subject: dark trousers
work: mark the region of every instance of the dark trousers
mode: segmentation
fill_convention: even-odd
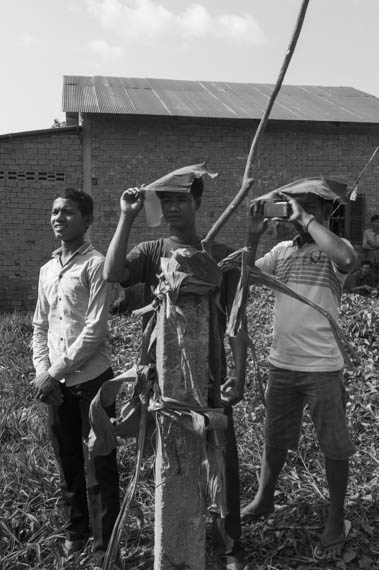
[[[213,521],[213,542],[216,553],[222,556],[232,555],[241,550],[240,541],[241,530],[240,511],[240,492],[239,469],[239,462],[233,420],[233,411],[232,407],[226,407],[224,412],[228,418],[228,425],[224,433],[226,442],[225,462],[226,490],[226,499],[228,512],[225,518],[216,516]]]
[[[94,539],[93,548],[95,562],[101,564],[119,509],[119,483],[115,449],[108,456],[100,456],[90,459],[86,442],[90,429],[89,418],[90,403],[103,383],[114,376],[111,368],[92,380],[76,386],[68,387],[64,384],[60,384],[64,399],[63,404],[59,406],[49,406],[49,425],[54,452],[59,466],[63,503],[68,522],[67,529],[67,538],[74,540],[86,538],[91,531]],[[110,418],[116,414],[114,405],[106,410]]]

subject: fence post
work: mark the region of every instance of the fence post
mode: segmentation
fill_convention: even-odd
[[[158,445],[156,462],[155,523],[155,555],[154,570],[171,570],[178,568],[189,570],[206,570],[206,509],[200,473],[203,456],[195,436],[189,428],[191,424],[190,419],[182,416],[178,422],[174,422],[163,414],[158,414],[158,420],[161,434]],[[167,318],[166,301],[159,307],[157,318],[157,368],[159,387],[163,398],[172,398],[190,405],[206,407],[207,401],[209,370],[209,295],[181,295],[176,302],[176,308],[184,314],[185,324],[184,336],[185,354],[190,367],[183,367],[183,353],[179,347],[177,331],[171,320]],[[196,402],[194,390],[190,389],[191,381],[189,369],[198,395]]]

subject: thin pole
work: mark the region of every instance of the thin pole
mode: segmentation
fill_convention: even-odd
[[[357,196],[358,190],[358,185],[363,175],[370,164],[376,155],[379,149],[378,145],[375,150],[373,152],[369,159],[364,166],[353,185],[351,190],[348,194],[348,198],[352,201],[355,201]]]
[[[275,85],[269,100],[264,114],[261,119],[256,132],[248,155],[241,188],[227,207],[211,228],[202,243],[203,247],[212,242],[217,234],[231,216],[247,195],[254,180],[249,179],[249,171],[257,153],[258,143],[260,142],[261,136],[265,128],[271,111],[276,98],[279,92],[285,76],[288,67],[296,47],[297,41],[301,31],[309,1],[310,0],[303,0],[297,19],[292,38],[288,47]]]

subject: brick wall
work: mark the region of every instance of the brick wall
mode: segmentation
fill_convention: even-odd
[[[199,229],[205,234],[240,187],[247,156],[257,123],[252,121],[244,121],[199,119],[89,115],[83,119],[91,123],[92,152],[93,196],[97,205],[101,204],[101,211],[97,213],[93,236],[101,249],[105,250],[117,223],[119,208],[119,198],[124,188],[150,182],[177,167],[206,160],[210,169],[220,174],[215,180],[206,179],[206,189],[199,218]],[[256,181],[252,192],[257,195],[298,178],[322,175],[352,183],[379,141],[379,125],[359,125],[283,122],[271,122],[264,135],[255,167],[251,174]],[[246,234],[246,208],[243,204],[221,232],[218,238],[240,248],[244,243]],[[366,195],[366,218],[379,209],[379,194],[375,191],[379,184],[379,159],[368,170],[362,181],[361,189]],[[157,229],[147,228],[142,212],[135,223],[130,240],[131,245],[145,239],[152,239],[165,232],[166,228],[162,226]],[[264,237],[260,253],[271,246],[276,237],[273,230]]]
[[[0,311],[32,310],[36,303],[39,266],[49,258],[52,250],[59,245],[54,240],[49,224],[52,199],[57,189],[67,184],[81,186],[81,160],[80,129],[51,129],[42,131],[10,135],[0,137],[0,194],[1,198],[0,219]]]
[[[177,167],[206,160],[210,169],[220,174],[215,180],[206,179],[206,189],[199,217],[199,229],[204,235],[239,189],[256,122],[225,120],[90,115],[83,118],[90,125],[92,190],[95,206],[95,220],[90,236],[95,246],[105,253],[118,219],[120,194],[124,188],[150,182]],[[56,246],[49,224],[51,202],[57,188],[67,184],[78,186],[82,184],[82,153],[80,128],[48,130],[0,137],[0,255],[0,310],[32,310],[35,304],[39,268]],[[285,122],[271,122],[266,130],[252,174],[256,181],[253,191],[257,195],[301,177],[323,175],[353,182],[379,141],[379,125],[352,125]],[[361,191],[365,193],[365,215],[367,222],[372,214],[379,211],[379,160],[375,160],[362,180]],[[243,204],[217,237],[237,247],[244,244],[246,232],[246,208]],[[134,225],[130,245],[145,239],[152,239],[166,233],[166,227],[147,228],[142,212]],[[272,230],[262,242],[260,253],[269,248],[276,238]]]

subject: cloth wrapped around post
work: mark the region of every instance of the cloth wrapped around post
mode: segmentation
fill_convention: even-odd
[[[117,446],[117,437],[137,437],[142,412],[146,410],[156,416],[161,414],[175,422],[180,422],[185,428],[190,430],[201,449],[203,491],[208,497],[207,503],[216,511],[224,514],[226,510],[224,491],[225,464],[224,459],[223,436],[212,437],[212,445],[208,445],[207,431],[222,434],[228,421],[223,408],[210,408],[162,397],[157,382],[155,364],[133,366],[129,370],[104,384],[92,402],[90,409],[91,431],[88,440],[89,453],[93,457],[97,455],[106,455]],[[156,338],[156,312],[165,298],[166,316],[175,327],[182,358],[183,377],[190,382],[186,387],[198,402],[196,387],[188,370],[189,364],[186,357],[186,330],[189,325],[177,305],[178,296],[190,295],[209,296],[212,303],[219,307],[218,296],[222,278],[221,270],[207,252],[189,248],[175,250],[170,258],[162,258],[161,263],[162,270],[152,304],[133,312],[138,315],[153,312],[144,333],[142,342],[143,362],[152,351]],[[105,410],[116,398],[124,383],[134,383],[133,396],[121,409],[117,418],[109,418]],[[190,423],[181,420],[185,417],[191,419]],[[220,443],[215,447],[214,440]],[[209,315],[216,314],[212,310]]]

